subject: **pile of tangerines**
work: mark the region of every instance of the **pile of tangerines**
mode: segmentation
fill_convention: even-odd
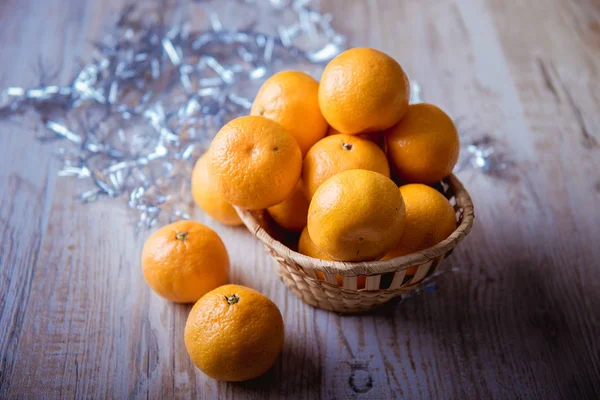
[[[410,86],[404,70],[393,58],[375,49],[355,48],[342,53],[327,65],[319,82],[303,72],[289,71],[277,73],[265,82],[255,98],[250,115],[230,121],[216,135],[208,151],[197,162],[192,175],[192,191],[195,201],[204,212],[223,224],[238,225],[241,221],[233,206],[254,210],[266,209],[274,221],[287,231],[300,232],[297,251],[310,257],[349,262],[388,259],[426,249],[447,238],[456,228],[455,211],[449,201],[432,186],[450,174],[458,159],[459,143],[457,131],[450,117],[433,104],[409,104]],[[283,320],[276,305],[257,291],[240,286],[228,284],[229,258],[224,244],[213,230],[197,222],[181,221],[164,227],[152,235],[145,244],[142,259],[144,277],[154,291],[171,301],[195,304],[190,313],[185,330],[185,344],[193,362],[208,375],[216,379],[234,381],[251,379],[265,372],[273,365],[283,346]],[[357,283],[364,289],[363,276]]]

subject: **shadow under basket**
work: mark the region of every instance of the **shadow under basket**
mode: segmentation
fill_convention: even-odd
[[[297,235],[291,237],[275,225],[265,210],[253,211],[235,208],[246,226],[265,246],[268,252],[279,265],[277,272],[284,284],[298,297],[305,302],[315,307],[338,312],[351,313],[368,311],[398,296],[408,294],[414,290],[439,267],[442,262],[465,237],[470,232],[474,219],[474,208],[470,196],[456,176],[452,175],[443,181],[447,186],[445,195],[453,204],[457,215],[458,227],[447,239],[428,249],[389,260],[362,262],[342,262],[321,260],[306,256],[291,249],[296,247]],[[316,272],[320,272],[320,280]]]

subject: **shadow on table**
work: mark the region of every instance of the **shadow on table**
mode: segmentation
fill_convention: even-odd
[[[239,389],[245,393],[252,392],[258,396],[268,394],[282,396],[285,398],[317,398],[320,392],[321,376],[321,371],[317,362],[309,359],[310,354],[306,352],[300,344],[286,341],[282,354],[274,366],[265,374],[257,378],[248,381],[231,384],[234,390]]]
[[[566,260],[563,266],[551,265],[557,262],[538,252],[532,260],[518,255],[527,254],[522,246],[502,248],[506,258],[494,263],[493,274],[484,267],[472,267],[440,277],[438,290],[420,295],[402,302],[394,301],[371,313],[376,319],[376,324],[390,322],[393,327],[403,327],[399,334],[424,333],[435,340],[431,345],[448,355],[459,369],[470,372],[461,374],[463,379],[470,374],[474,385],[503,376],[506,382],[495,382],[496,394],[517,393],[521,390],[539,393],[559,393],[564,398],[587,398],[600,392],[600,347],[597,340],[600,330],[600,293],[585,283],[585,277],[578,278],[575,266],[570,266]],[[487,377],[485,370],[492,373]]]

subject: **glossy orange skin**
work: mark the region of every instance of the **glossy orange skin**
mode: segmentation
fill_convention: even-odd
[[[389,259],[409,254],[429,248],[446,239],[457,227],[456,213],[450,202],[438,191],[426,185],[420,184],[409,184],[400,187],[399,189],[404,201],[406,213],[404,232],[397,246],[390,251],[383,259]]]
[[[372,141],[386,153],[387,152],[386,145],[385,136],[384,132],[371,132],[373,133],[360,134],[359,137]],[[342,134],[333,128],[334,127],[329,126],[326,136],[330,136],[338,134]]]
[[[315,245],[311,239],[306,226],[302,231],[299,239],[298,246],[298,252],[307,256],[319,259],[332,261],[333,259]],[[319,272],[316,273],[319,274]]]
[[[393,181],[379,173],[365,170],[350,170],[339,173],[330,178],[317,189],[310,204],[307,225],[310,237],[316,246],[332,258],[339,261],[358,261],[375,260],[381,258],[399,242],[404,228],[404,205],[401,194]]]
[[[450,175],[458,159],[460,146],[458,132],[451,118],[439,108],[430,104],[422,103],[411,105],[401,121],[387,132],[388,157],[397,176],[405,183],[416,183],[433,184]]]
[[[389,128],[396,124],[403,116],[409,104],[410,86],[408,78],[400,65],[392,58],[383,52],[368,48],[354,48],[346,51],[337,56],[326,66],[321,77],[318,96],[321,112],[329,124],[337,131],[348,134],[355,134],[381,131]]]
[[[281,203],[266,209],[275,222],[286,230],[294,232],[301,231],[306,226],[309,203],[303,189],[302,182],[299,181],[292,195]]]
[[[312,145],[325,136],[328,125],[320,110],[318,100],[318,93],[319,83],[309,75],[300,71],[283,71],[273,75],[262,85],[253,103],[250,115],[261,115],[280,123],[297,141],[304,156]]]
[[[259,116],[247,116],[234,119],[223,127],[214,138],[209,151],[209,170],[214,174],[218,189],[224,200],[234,205],[249,209],[264,209],[280,203],[291,195],[300,177],[302,165],[302,156],[296,140],[279,124],[265,117]]]
[[[163,227],[149,237],[144,246],[141,259],[143,275],[149,286],[159,295],[171,301],[181,303],[188,303],[195,302],[206,293],[227,282],[230,264],[228,254],[224,244],[216,232],[202,224],[192,221],[179,221]]]
[[[186,349],[194,364],[209,377],[223,381],[243,381],[255,378],[267,372],[273,365],[281,352],[284,342],[284,324],[280,311],[274,303],[262,294],[252,289],[237,285],[224,285],[208,293],[199,300],[191,310],[186,323],[184,335]]]
[[[192,194],[195,202],[205,213],[219,222],[226,225],[241,225],[242,222],[232,205],[225,201],[220,194],[216,183],[208,169],[208,155],[204,154],[198,159],[192,172],[191,185]]]
[[[324,138],[315,144],[309,151],[304,159],[302,169],[302,178],[307,196],[310,200],[320,185],[335,174],[352,169],[363,169],[377,172],[387,177],[390,177],[390,168],[385,153],[373,142],[358,136],[342,134],[336,134]]]
[[[332,260],[327,254],[318,248],[316,246],[312,241],[309,235],[306,226],[303,230],[299,239],[298,248],[298,252],[307,256],[324,260]],[[366,281],[366,276],[357,276],[357,289],[364,289]],[[343,276],[339,274],[336,274],[336,280],[338,286],[343,286]],[[325,280],[325,275],[320,271],[316,271],[317,278],[321,280]]]

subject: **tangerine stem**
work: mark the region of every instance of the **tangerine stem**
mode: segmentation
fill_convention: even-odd
[[[189,232],[179,232],[178,234],[177,232],[176,238],[177,240],[184,241],[187,239],[188,233]]]
[[[225,296],[229,305],[231,305],[235,304],[239,302],[240,298],[237,294],[233,294],[230,296]]]

